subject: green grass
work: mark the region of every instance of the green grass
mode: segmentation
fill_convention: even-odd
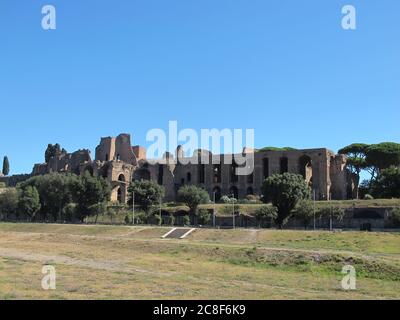
[[[164,239],[160,237],[170,228],[114,226],[0,223],[0,299],[7,299],[165,299],[350,299],[400,299],[400,234],[351,232],[334,233],[317,231],[244,230],[219,230],[205,229],[197,230],[184,240]],[[57,272],[57,291],[44,291],[40,289],[41,268],[44,263],[55,264]],[[345,291],[340,288],[341,268],[346,264],[352,264],[357,270],[357,291]]]

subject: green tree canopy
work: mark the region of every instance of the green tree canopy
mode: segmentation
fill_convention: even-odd
[[[206,203],[210,202],[210,198],[208,192],[202,188],[192,185],[186,185],[181,187],[178,191],[178,196],[177,194],[178,201],[179,201],[186,204],[190,209],[190,213],[194,216],[197,212],[197,208],[199,204]]]
[[[71,203],[76,203],[76,217],[82,221],[85,217],[94,213],[93,206],[108,201],[110,194],[110,186],[102,177],[92,177],[87,171],[84,176],[79,176],[72,174],[69,175],[56,173],[33,177],[21,183],[18,187],[22,190],[29,186],[35,187],[38,191],[40,197],[41,209],[41,213],[45,219],[48,215],[52,216],[54,220],[61,219],[65,207]]]
[[[359,197],[358,193],[359,193],[358,187],[360,179],[360,175],[361,171],[368,168],[366,160],[366,151],[369,145],[361,143],[354,143],[343,148],[338,151],[339,154],[345,154],[347,157],[347,161],[346,163],[347,167],[350,171],[354,175],[356,179],[355,184],[355,197],[357,198]]]
[[[16,189],[15,188],[11,188],[4,191],[6,192],[0,193],[0,212],[1,218],[7,220],[9,215],[16,214],[17,214],[18,202],[18,193]]]
[[[102,204],[108,201],[110,197],[111,189],[109,184],[106,180],[101,177],[94,177],[88,172],[84,172],[86,173],[77,180],[73,180],[70,187],[77,206],[78,216],[82,222],[85,217],[92,215],[97,215]]]
[[[304,178],[300,175],[289,173],[282,174],[276,174],[271,176],[264,180],[262,188],[263,194],[263,202],[271,202],[277,208],[278,212],[275,222],[281,229],[289,218],[297,204],[301,200],[311,198],[311,190]]]
[[[10,171],[10,167],[8,157],[6,156],[5,155],[3,159],[3,163],[2,172],[4,176],[7,176],[8,175]]]
[[[370,191],[375,198],[400,198],[400,167],[391,166],[391,167],[382,170],[379,175],[377,179],[373,181],[370,185]]]
[[[369,146],[369,145],[361,143],[354,143],[343,148],[338,151],[339,154],[345,154],[347,157],[347,164],[350,170],[354,173],[358,175],[360,174],[361,170],[367,167],[366,158],[366,151]]]
[[[345,209],[342,208],[338,206],[329,205],[323,207],[318,210],[317,215],[324,218],[333,218],[338,220],[342,220],[345,214]]]
[[[294,217],[302,221],[305,229],[307,229],[307,228],[314,217],[314,209],[312,201],[308,200],[300,200],[295,208]]]
[[[45,152],[45,162],[48,163],[51,158],[57,156],[61,154],[66,154],[67,152],[63,147],[62,150],[60,144],[56,143],[57,144],[48,144],[47,148]]]
[[[51,215],[55,221],[60,217],[63,209],[66,204],[72,202],[72,184],[80,178],[74,175],[67,175],[55,173],[45,175],[33,177],[21,183],[18,187],[22,190],[29,186],[35,187],[39,193],[41,206],[41,213],[45,218],[49,215]]]
[[[391,166],[400,166],[400,144],[392,142],[385,142],[378,144],[370,145],[366,150],[366,160],[367,164],[374,167],[378,169],[378,172],[383,169],[389,168]]]
[[[132,195],[134,192],[135,201],[135,205],[139,205],[142,210],[148,215],[150,214],[150,210],[152,206],[160,202],[160,199],[164,198],[165,191],[164,187],[151,180],[141,180],[139,181],[133,181],[130,185],[128,189],[130,199],[129,202],[132,203]]]
[[[27,187],[21,190],[18,203],[18,210],[22,213],[28,216],[30,221],[35,217],[35,215],[39,210],[41,205],[40,204],[39,195],[38,191],[35,187],[31,186],[27,186]]]
[[[277,208],[274,206],[264,205],[255,210],[255,216],[258,222],[260,227],[261,227],[262,221],[269,219],[273,219],[275,220],[277,216]]]

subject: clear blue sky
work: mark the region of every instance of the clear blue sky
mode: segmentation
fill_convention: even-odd
[[[180,128],[255,128],[255,146],[290,146],[299,148],[326,147],[335,150],[353,142],[400,141],[399,111],[400,95],[400,1],[396,0],[301,0],[119,0],[111,1],[89,0],[49,0],[43,1],[1,0],[0,5],[0,156],[9,155],[12,174],[30,172],[34,163],[43,162],[43,153],[48,143],[59,143],[69,151],[87,147],[93,151],[101,136],[116,135],[121,132],[131,133],[135,144],[145,145],[146,132],[153,128],[167,128],[168,120],[177,120]],[[41,27],[41,7],[50,3],[57,8],[57,31],[44,31]],[[357,31],[346,31],[341,28],[341,7],[350,3],[357,8]]]

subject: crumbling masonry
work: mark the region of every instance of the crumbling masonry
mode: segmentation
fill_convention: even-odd
[[[202,187],[209,192],[211,198],[215,197],[217,201],[222,195],[232,195],[238,198],[244,198],[248,195],[260,195],[262,182],[267,177],[274,174],[288,172],[301,174],[313,189],[317,200],[325,200],[329,198],[337,200],[351,198],[352,192],[351,175],[346,168],[346,157],[335,153],[325,148],[281,151],[254,151],[254,170],[252,174],[246,176],[234,174],[235,164],[224,164],[223,159],[230,155],[214,155],[204,150],[199,150],[192,156],[201,158],[208,157],[208,165],[203,162],[184,164],[189,162],[187,157],[183,162],[174,161],[174,156],[167,152],[163,158],[155,162],[146,160],[146,149],[140,146],[131,146],[131,139],[129,134],[121,134],[117,137],[109,137],[101,138],[100,144],[96,147],[95,160],[91,159],[90,150],[79,150],[73,153],[59,155],[50,159],[48,163],[35,165],[33,169],[33,175],[39,175],[54,172],[67,172],[82,175],[86,171],[95,176],[104,177],[112,186],[111,201],[127,202],[128,198],[127,190],[129,183],[133,180],[147,179],[155,181],[164,186],[166,191],[164,201],[175,201],[177,191],[182,185],[191,184]],[[175,160],[182,151],[179,146],[175,155]],[[217,158],[221,164],[213,164]]]

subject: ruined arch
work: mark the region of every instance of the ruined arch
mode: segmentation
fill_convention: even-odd
[[[198,179],[199,183],[205,183],[205,165],[203,164],[199,164],[198,169]]]
[[[213,182],[216,183],[220,183],[221,181],[221,164],[214,164],[213,167]]]
[[[125,175],[121,173],[118,177],[118,181],[121,182],[125,183],[126,182]]]
[[[213,188],[213,196],[215,192],[215,201],[217,202],[221,199],[222,195],[221,188],[217,186]]]
[[[122,203],[123,199],[122,198],[122,191],[120,187],[118,187],[117,192],[117,201],[120,203]]]
[[[237,187],[235,186],[231,186],[231,188],[229,190],[230,195],[234,197],[236,199],[240,198],[239,197],[239,191]]]
[[[310,185],[312,184],[313,170],[312,166],[312,162],[311,158],[307,155],[304,155],[299,158],[299,172],[303,177]]]

